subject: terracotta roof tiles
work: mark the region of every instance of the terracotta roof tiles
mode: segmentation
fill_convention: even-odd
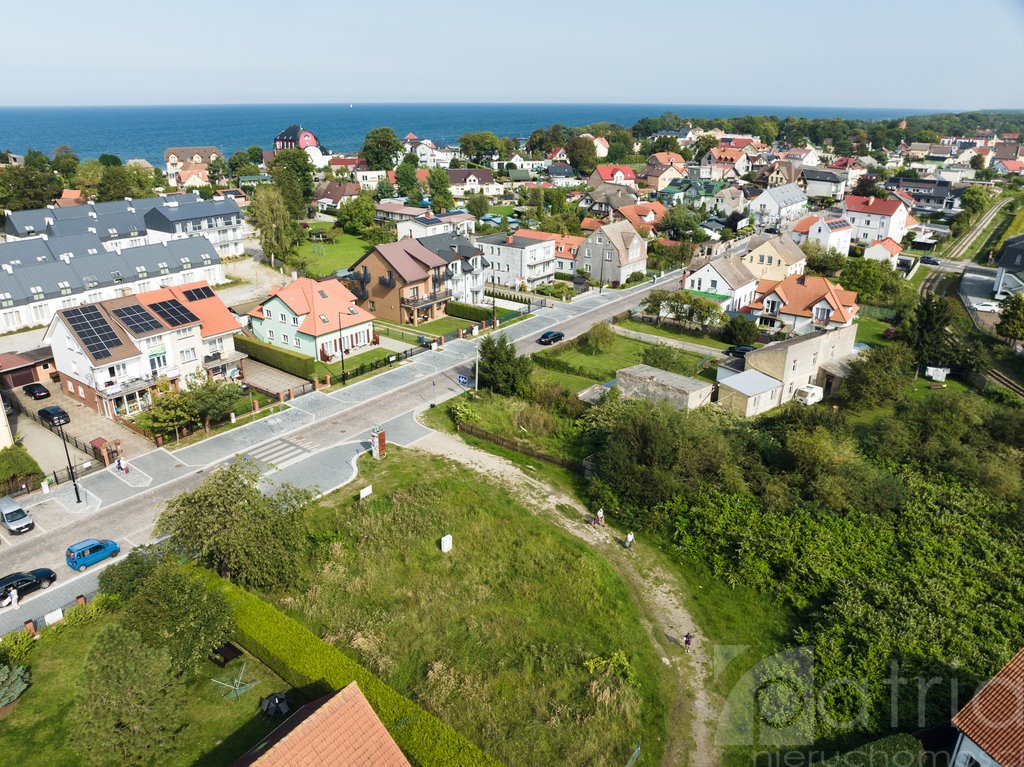
[[[1024,649],[1021,649],[953,718],[952,723],[1003,767],[1024,767],[1024,728],[1021,723],[1024,712]]]

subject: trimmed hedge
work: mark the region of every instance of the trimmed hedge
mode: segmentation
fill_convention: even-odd
[[[921,764],[925,753],[923,745],[915,738],[907,734],[897,734],[873,741],[851,751],[818,763],[815,767],[913,767]]]
[[[489,756],[448,725],[387,685],[365,668],[268,603],[204,570],[209,587],[222,593],[233,613],[238,641],[289,684],[300,689],[311,699],[330,694],[355,681],[397,744],[416,767],[500,767],[501,763]]]
[[[237,333],[234,337],[235,350],[249,354],[249,357],[283,371],[302,378],[308,381],[315,377],[315,362],[313,358],[254,339]]]
[[[454,301],[449,301],[446,306],[445,313],[449,316],[468,320],[474,322],[490,321],[492,310],[487,308]]]
[[[532,294],[520,292],[506,292],[487,289],[484,296],[498,298],[514,302],[526,304],[532,303]]]

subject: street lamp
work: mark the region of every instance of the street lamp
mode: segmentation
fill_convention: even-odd
[[[69,476],[73,484],[77,504],[82,502],[76,477],[74,473],[69,451],[67,439],[63,428],[63,424],[58,424],[58,429],[63,442],[65,451]]]

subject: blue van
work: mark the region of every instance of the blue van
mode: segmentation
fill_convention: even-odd
[[[119,546],[115,541],[107,539],[103,540],[92,538],[74,544],[66,550],[66,563],[71,569],[83,572],[90,566],[105,559],[118,556],[120,550]]]

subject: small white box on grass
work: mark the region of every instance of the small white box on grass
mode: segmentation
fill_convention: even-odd
[[[58,609],[44,615],[44,621],[45,625],[50,626],[62,622],[64,618],[62,609]]]
[[[453,540],[453,536],[450,534],[441,537],[441,549],[442,553],[448,553],[452,550]]]
[[[359,499],[362,500],[372,495],[373,489],[372,484],[361,489],[359,493]]]

